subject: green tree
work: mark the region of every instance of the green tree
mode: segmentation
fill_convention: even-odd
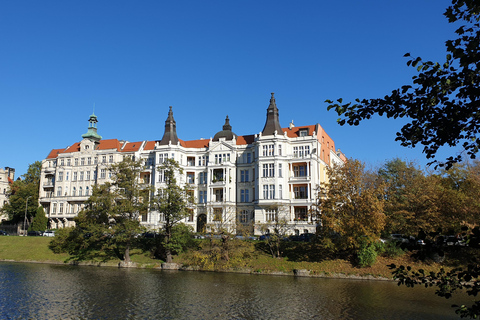
[[[378,171],[378,175],[385,183],[385,207],[386,223],[384,232],[387,234],[394,233],[401,233],[409,235],[417,235],[420,231],[427,232],[433,232],[440,228],[444,222],[441,217],[439,205],[440,192],[439,177],[435,175],[431,175],[427,176],[411,162],[407,163],[397,158],[386,162]]]
[[[455,233],[459,233],[463,227],[468,227],[472,228],[477,225],[480,212],[480,204],[478,200],[480,197],[480,164],[477,160],[472,163],[458,163],[454,165],[448,170],[440,170],[440,183],[441,191],[439,197],[439,202],[438,206],[441,212],[443,224],[450,234]]]
[[[178,251],[178,247],[177,242],[174,238],[173,228],[181,221],[189,215],[189,207],[192,202],[193,204],[193,197],[189,192],[187,186],[181,187],[177,184],[176,175],[179,174],[183,174],[183,170],[175,160],[171,159],[167,159],[158,169],[163,171],[164,181],[164,185],[158,189],[154,197],[152,197],[152,208],[163,215],[163,227],[164,237],[162,243],[162,247],[164,254],[165,262],[170,263],[173,261],[172,254]]]
[[[47,227],[48,221],[48,219],[42,206],[39,206],[37,209],[36,214],[32,221],[31,225],[30,225],[28,230],[31,231],[45,231]]]
[[[2,207],[1,211],[8,215],[10,222],[17,223],[24,221],[25,211],[27,208],[27,220],[30,221],[35,215],[38,202],[39,186],[41,167],[41,161],[37,161],[32,164],[30,164],[27,173],[22,176],[23,179],[15,181],[10,187],[10,194],[8,203]],[[28,199],[28,205],[26,204]]]
[[[92,194],[86,202],[86,206],[75,219],[76,226],[65,234],[61,233],[58,240],[50,246],[55,252],[66,251],[76,260],[80,260],[100,258],[107,260],[114,255],[122,261],[122,265],[127,266],[131,264],[130,251],[136,244],[136,237],[145,229],[140,225],[139,216],[148,211],[150,189],[140,179],[140,173],[143,168],[140,161],[135,161],[126,157],[121,163],[113,164],[110,168],[112,175],[112,182],[108,182],[103,185],[93,187]]]
[[[476,0],[452,0],[452,5],[448,7],[444,14],[450,23],[462,23],[456,30],[458,38],[446,41],[446,60],[442,63],[426,61],[419,57],[413,58],[407,62],[408,66],[417,68],[418,74],[412,78],[412,84],[402,86],[383,98],[355,100],[355,103],[343,103],[343,99],[338,99],[336,103],[327,99],[328,110],[334,109],[340,117],[337,121],[341,124],[358,125],[362,120],[371,118],[375,114],[392,118],[407,118],[412,120],[403,126],[397,134],[396,140],[401,142],[401,146],[414,147],[419,144],[423,145],[423,151],[432,162],[448,168],[454,163],[462,160],[462,153],[447,158],[444,163],[434,159],[439,147],[461,145],[469,157],[475,158],[480,146],[479,134],[480,130],[480,118],[478,114],[480,99],[479,87],[480,83],[480,3]]]
[[[364,164],[357,160],[350,159],[344,164],[328,168],[328,176],[329,182],[325,183],[320,186],[324,191],[325,196],[318,201],[318,208],[321,213],[321,219],[324,235],[327,236],[339,235],[339,239],[336,242],[338,249],[351,251],[355,253],[366,243],[373,243],[379,239],[385,223],[385,217],[383,212],[384,202],[384,188],[383,183],[372,174],[366,172]]]
[[[288,234],[294,226],[289,223],[290,219],[287,216],[289,212],[289,207],[283,206],[279,206],[275,205],[268,208],[275,213],[272,220],[260,225],[260,230],[265,237],[265,242],[273,258],[281,258],[283,254],[283,243]]]

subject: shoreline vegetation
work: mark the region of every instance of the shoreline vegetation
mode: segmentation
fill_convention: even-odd
[[[184,271],[225,272],[264,275],[289,276],[300,276],[373,280],[393,280],[392,273],[388,265],[392,264],[413,266],[411,268],[437,272],[442,268],[447,270],[464,265],[464,255],[472,255],[471,248],[462,248],[462,250],[451,250],[446,253],[446,260],[441,264],[428,259],[422,260],[418,259],[418,252],[408,251],[397,257],[378,256],[376,262],[370,267],[358,267],[347,258],[335,257],[308,257],[305,253],[317,251],[321,254],[321,249],[316,248],[314,243],[293,243],[285,248],[284,257],[280,258],[274,258],[262,249],[263,243],[259,241],[234,240],[229,250],[229,258],[226,262],[222,257],[222,248],[212,240],[198,240],[198,249],[190,249],[176,256],[173,261],[174,265],[169,265],[158,259],[153,258],[152,252],[137,250],[132,250],[131,256],[132,264],[128,267],[158,269],[177,269]],[[9,236],[0,238],[0,261],[5,262],[40,263],[69,265],[119,267],[122,260],[114,259],[109,259],[86,261],[67,260],[72,257],[65,253],[56,254],[51,251],[48,246],[52,238],[42,237],[31,237]],[[458,256],[458,251],[463,251],[462,257]]]

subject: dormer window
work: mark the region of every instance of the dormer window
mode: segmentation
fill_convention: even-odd
[[[308,136],[308,129],[303,129],[299,130],[299,136],[302,137]]]

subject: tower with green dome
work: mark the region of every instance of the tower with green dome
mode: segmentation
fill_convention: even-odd
[[[93,112],[91,116],[90,114],[89,123],[89,125],[87,133],[83,134],[81,138],[93,140],[96,142],[98,142],[103,138],[97,132],[97,123],[98,121],[96,116]]]

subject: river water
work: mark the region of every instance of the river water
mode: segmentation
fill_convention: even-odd
[[[166,271],[139,269],[125,269],[0,262],[0,319],[458,319],[450,305],[454,302],[436,296],[429,289],[398,287],[395,282],[381,281],[331,279],[197,272]]]

